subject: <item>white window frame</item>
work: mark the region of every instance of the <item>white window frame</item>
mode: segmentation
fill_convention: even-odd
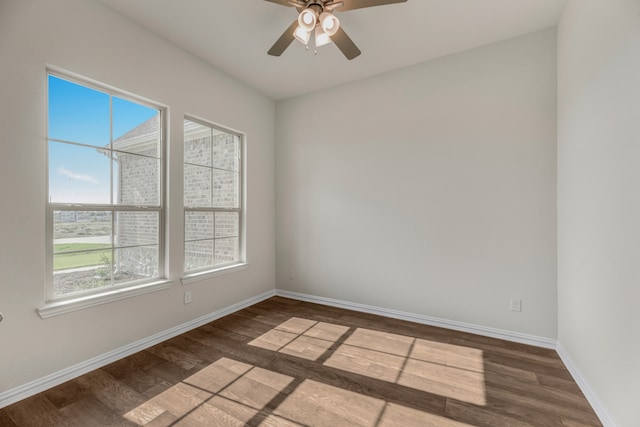
[[[114,301],[170,287],[172,282],[166,279],[167,275],[165,259],[166,249],[165,244],[166,190],[166,166],[167,141],[166,122],[168,108],[161,104],[63,70],[47,67],[46,71],[47,101],[49,96],[48,80],[51,75],[85,87],[158,110],[160,127],[160,143],[159,206],[145,206],[114,204],[53,203],[49,201],[49,142],[53,141],[81,146],[88,146],[76,142],[49,138],[48,113],[45,142],[47,148],[45,182],[46,193],[45,256],[46,261],[45,300],[43,305],[36,310],[40,317],[44,318]],[[128,281],[117,285],[75,292],[60,296],[53,296],[53,221],[54,211],[100,211],[111,212],[112,230],[117,212],[158,212],[158,278]],[[112,236],[111,250],[113,259],[114,244]],[[110,111],[110,120],[113,120],[112,111]],[[111,174],[113,179],[113,167],[111,167]]]
[[[184,273],[181,279],[181,284],[187,284],[243,270],[248,267],[246,256],[246,202],[245,198],[246,190],[246,177],[245,173],[246,167],[246,135],[243,133],[198,117],[191,115],[184,115],[183,120],[183,136],[184,134],[184,121],[187,120],[209,128],[236,136],[239,140],[238,155],[238,174],[239,178],[238,187],[238,194],[239,208],[191,207],[183,205],[183,224],[182,239],[184,244],[182,252]],[[238,233],[239,249],[238,251],[239,257],[238,261],[227,264],[208,266],[195,270],[186,271],[185,261],[186,233],[186,222],[185,220],[187,212],[211,212],[215,215],[216,212],[238,212],[239,216],[239,229]],[[183,160],[183,172],[187,163]],[[184,154],[184,139],[182,149]],[[183,192],[184,190],[184,178],[183,180]]]

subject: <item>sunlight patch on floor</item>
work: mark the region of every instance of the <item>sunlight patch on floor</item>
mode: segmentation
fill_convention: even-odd
[[[318,322],[306,319],[294,317],[290,319],[269,331],[249,343],[250,345],[299,357],[308,360],[315,361],[329,350],[331,346],[345,334],[349,329],[348,327],[324,322]]]
[[[276,410],[274,414],[308,425],[333,427],[338,426],[375,426],[385,404],[383,400],[374,398],[311,380],[304,380],[296,389]]]
[[[155,425],[189,425],[190,421],[198,420],[202,421],[224,415],[221,419],[226,419],[232,426],[236,421],[240,425],[253,417],[292,382],[294,378],[227,358],[222,358],[135,408],[124,415],[126,419],[141,426],[146,425],[153,421]],[[192,425],[209,425],[203,422]],[[285,425],[285,423],[277,423],[273,425]]]
[[[303,380],[228,358],[221,358],[125,414],[126,419],[138,425],[206,426],[210,425],[241,426],[248,425],[296,427],[303,426],[317,427],[358,426],[367,427],[400,426],[468,427],[468,425],[444,417],[309,379]],[[250,342],[249,345],[294,356],[321,363],[325,366],[476,405],[485,405],[484,363],[482,350],[363,328],[356,328],[293,317]]]
[[[406,427],[469,427],[473,426],[440,416],[308,379],[290,387],[295,378],[226,358],[222,358],[125,414],[126,419],[140,426],[244,426],[248,424],[266,427],[336,427],[340,426],[383,427],[401,426]]]
[[[481,350],[371,330],[358,328],[342,345],[335,350],[325,363],[327,366],[413,388],[419,390],[479,405],[486,405],[483,352]]]
[[[293,317],[252,341],[250,345],[314,361],[324,356],[326,360],[323,365],[400,385],[478,405],[486,405],[483,351],[478,349],[363,328],[357,328],[337,348],[331,349],[351,329],[345,326]]]
[[[448,418],[410,408],[397,404],[391,403],[387,403],[383,414],[376,427],[395,427],[399,426],[406,427],[475,427],[472,425],[456,421]]]

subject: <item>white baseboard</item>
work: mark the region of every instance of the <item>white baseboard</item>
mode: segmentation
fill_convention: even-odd
[[[191,330],[215,320],[267,299],[275,295],[275,289],[245,300],[169,329],[83,362],[33,381],[13,389],[0,393],[0,409],[82,375],[128,356]]]
[[[613,418],[608,412],[600,399],[590,386],[567,352],[564,349],[560,342],[557,342],[556,351],[585,396],[603,425],[605,427],[617,427],[618,425]]]
[[[487,327],[417,314],[345,301],[282,290],[276,290],[276,295],[288,298],[346,309],[378,315],[433,326],[491,337],[545,348],[556,349],[556,340],[537,336]]]

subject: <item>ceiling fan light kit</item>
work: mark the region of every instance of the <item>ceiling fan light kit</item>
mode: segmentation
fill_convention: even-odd
[[[311,32],[300,26],[299,26],[295,29],[294,34],[294,36],[296,40],[300,41],[303,45],[308,45],[310,38]]]
[[[340,22],[336,16],[328,12],[323,12],[320,16],[320,26],[325,33],[329,36],[335,35],[339,28]]]
[[[298,17],[280,37],[269,50],[267,54],[279,57],[295,38],[308,48],[311,37],[311,32],[314,31],[314,41],[316,48],[334,42],[349,61],[361,54],[360,50],[341,27],[339,19],[333,14],[334,10],[343,11],[376,6],[406,2],[408,0],[344,0],[340,1],[328,0],[264,0],[289,7],[295,7],[299,13]]]
[[[318,20],[318,15],[316,11],[312,8],[308,8],[299,13],[298,22],[299,27],[304,29],[309,32],[315,28]]]
[[[331,43],[331,39],[329,34],[323,30],[320,26],[317,26],[315,30],[315,46],[318,47],[326,45]]]

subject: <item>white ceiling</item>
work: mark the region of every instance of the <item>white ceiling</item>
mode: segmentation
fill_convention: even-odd
[[[269,56],[266,52],[281,34],[297,17],[296,9],[261,0],[100,0],[105,4],[155,33],[275,100],[286,99],[457,52],[539,30],[556,25],[566,0],[409,0],[404,3],[354,10],[342,13],[336,11],[342,26],[362,51],[362,55],[349,62],[333,44],[319,48],[316,56],[295,40],[280,58]]]

